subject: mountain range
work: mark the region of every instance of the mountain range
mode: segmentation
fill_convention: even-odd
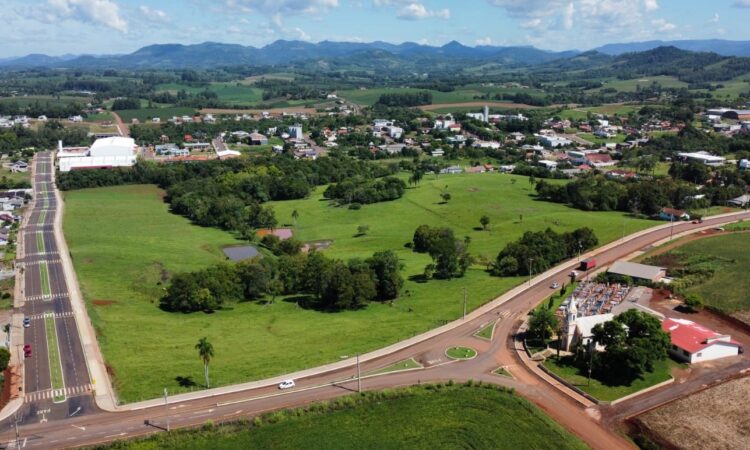
[[[384,64],[404,64],[408,67],[418,69],[420,63],[443,63],[459,61],[485,62],[511,66],[527,66],[547,63],[583,55],[620,55],[632,52],[640,52],[667,46],[694,52],[711,52],[725,56],[750,56],[750,41],[713,40],[653,41],[604,45],[586,53],[574,50],[556,52],[538,49],[531,46],[467,46],[455,41],[438,47],[409,42],[396,44],[379,41],[368,43],[322,41],[318,43],[279,40],[260,48],[249,46],[211,42],[191,45],[173,44],[157,44],[144,47],[130,54],[116,55],[76,55],[51,56],[40,54],[32,54],[17,58],[0,59],[0,69],[17,69],[43,67],[56,68],[102,68],[147,69],[207,68],[222,66],[264,66],[285,65],[319,60],[334,61],[348,59],[372,67],[374,61]]]

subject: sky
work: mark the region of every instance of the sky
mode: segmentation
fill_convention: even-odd
[[[369,0],[2,0],[0,8],[1,37],[0,58],[36,53],[52,55],[73,54],[113,54],[130,53],[144,46],[159,43],[193,44],[209,41],[241,44],[259,47],[280,39],[295,39],[316,42],[326,40],[360,42],[383,41],[398,43],[407,41],[440,46],[455,39],[466,45],[528,45],[551,50],[587,50],[604,44],[658,39],[665,40],[714,38],[750,41],[750,0]]]

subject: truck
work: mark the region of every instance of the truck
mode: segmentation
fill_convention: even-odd
[[[597,264],[595,259],[591,258],[589,258],[580,262],[579,270],[584,271],[586,271],[595,268]]]

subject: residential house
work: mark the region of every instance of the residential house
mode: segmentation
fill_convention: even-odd
[[[431,156],[436,157],[443,157],[444,155],[444,151],[441,149],[436,149],[431,152]]]
[[[662,322],[662,329],[670,335],[671,345],[669,353],[677,359],[690,363],[697,363],[726,357],[735,356],[743,352],[742,345],[729,336],[718,333],[689,320],[668,318]]]
[[[463,170],[460,166],[454,165],[455,166],[450,166],[445,168],[441,170],[440,171],[441,174],[458,174],[463,172]]]
[[[690,215],[685,211],[672,208],[665,207],[660,211],[658,215],[659,219],[669,221],[690,220]]]
[[[256,132],[252,132],[254,133],[249,134],[248,138],[250,142],[251,145],[267,145],[268,143],[268,138],[264,135]]]

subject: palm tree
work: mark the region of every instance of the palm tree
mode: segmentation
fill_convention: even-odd
[[[195,347],[198,351],[200,357],[204,364],[204,374],[206,382],[206,387],[210,389],[209,371],[208,367],[211,359],[214,355],[213,345],[208,341],[206,337],[202,337],[198,342]]]

